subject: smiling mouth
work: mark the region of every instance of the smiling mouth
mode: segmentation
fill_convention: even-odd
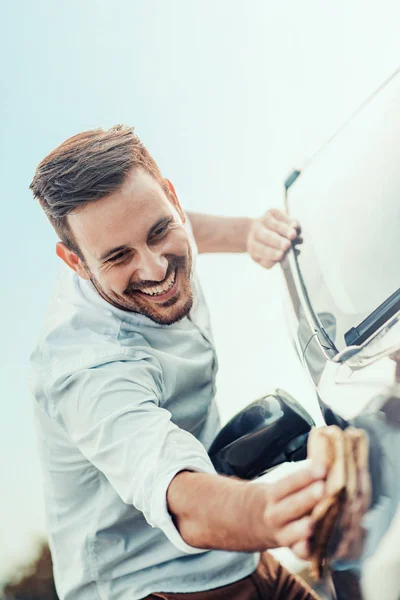
[[[137,291],[142,294],[149,297],[155,298],[163,296],[170,292],[174,286],[176,282],[176,277],[177,269],[175,269],[162,284],[160,284],[143,288]]]

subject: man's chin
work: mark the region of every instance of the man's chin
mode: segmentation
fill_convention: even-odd
[[[184,305],[180,307],[174,306],[174,304],[168,305],[168,303],[172,301],[168,301],[162,306],[160,306],[158,310],[152,310],[150,307],[142,310],[134,311],[146,316],[154,322],[161,325],[171,325],[180,321],[189,315],[194,300],[190,296],[187,300]]]
[[[193,297],[191,292],[185,299],[174,297],[162,303],[155,303],[152,305],[151,301],[144,303],[140,302],[140,304],[127,301],[121,302],[121,299],[111,302],[116,306],[126,311],[131,312],[145,316],[155,323],[161,325],[171,325],[182,320],[189,314],[193,304]]]

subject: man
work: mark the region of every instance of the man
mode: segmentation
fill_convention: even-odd
[[[174,596],[183,592],[194,598],[315,598],[311,591],[284,570],[263,550],[287,545],[304,558],[308,556],[308,541],[313,529],[310,513],[323,494],[324,465],[306,468],[273,484],[249,483],[216,475],[206,451],[219,429],[218,414],[214,403],[216,360],[206,304],[194,270],[197,247],[199,252],[248,252],[253,259],[268,269],[281,260],[298,233],[298,225],[282,212],[272,210],[259,220],[214,217],[197,214],[185,215],[171,183],[163,178],[156,164],[130,128],[118,126],[108,130],[88,131],[67,140],[42,161],[37,169],[31,187],[59,237],[55,252],[67,266],[60,275],[39,345],[32,356],[36,419],[43,472],[48,527],[58,594],[64,600],[115,599]]]

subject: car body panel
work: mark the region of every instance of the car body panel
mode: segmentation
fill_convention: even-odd
[[[399,73],[342,128],[302,171],[296,170],[285,182],[285,200],[287,212],[301,223],[303,242],[296,249],[294,244],[282,266],[286,287],[285,299],[287,318],[292,338],[302,364],[310,376],[327,424],[336,423],[344,427],[349,423],[366,431],[370,441],[370,471],[373,488],[373,503],[365,518],[366,536],[362,554],[334,568],[362,570],[364,564],[373,569],[371,561],[383,537],[389,533],[400,499],[400,312],[397,299],[392,311],[379,320],[371,318],[389,297],[400,298],[400,174],[398,149],[400,140],[400,77]],[[349,332],[356,330],[366,320],[374,324],[364,339],[355,337],[357,344],[349,345]],[[400,554],[393,549],[399,564],[397,588],[400,594]]]

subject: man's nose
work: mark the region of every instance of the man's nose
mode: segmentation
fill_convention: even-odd
[[[168,261],[166,257],[154,251],[150,248],[147,248],[142,251],[138,257],[138,262],[136,274],[136,279],[142,281],[155,281],[160,282],[164,280],[166,276],[168,268]]]

